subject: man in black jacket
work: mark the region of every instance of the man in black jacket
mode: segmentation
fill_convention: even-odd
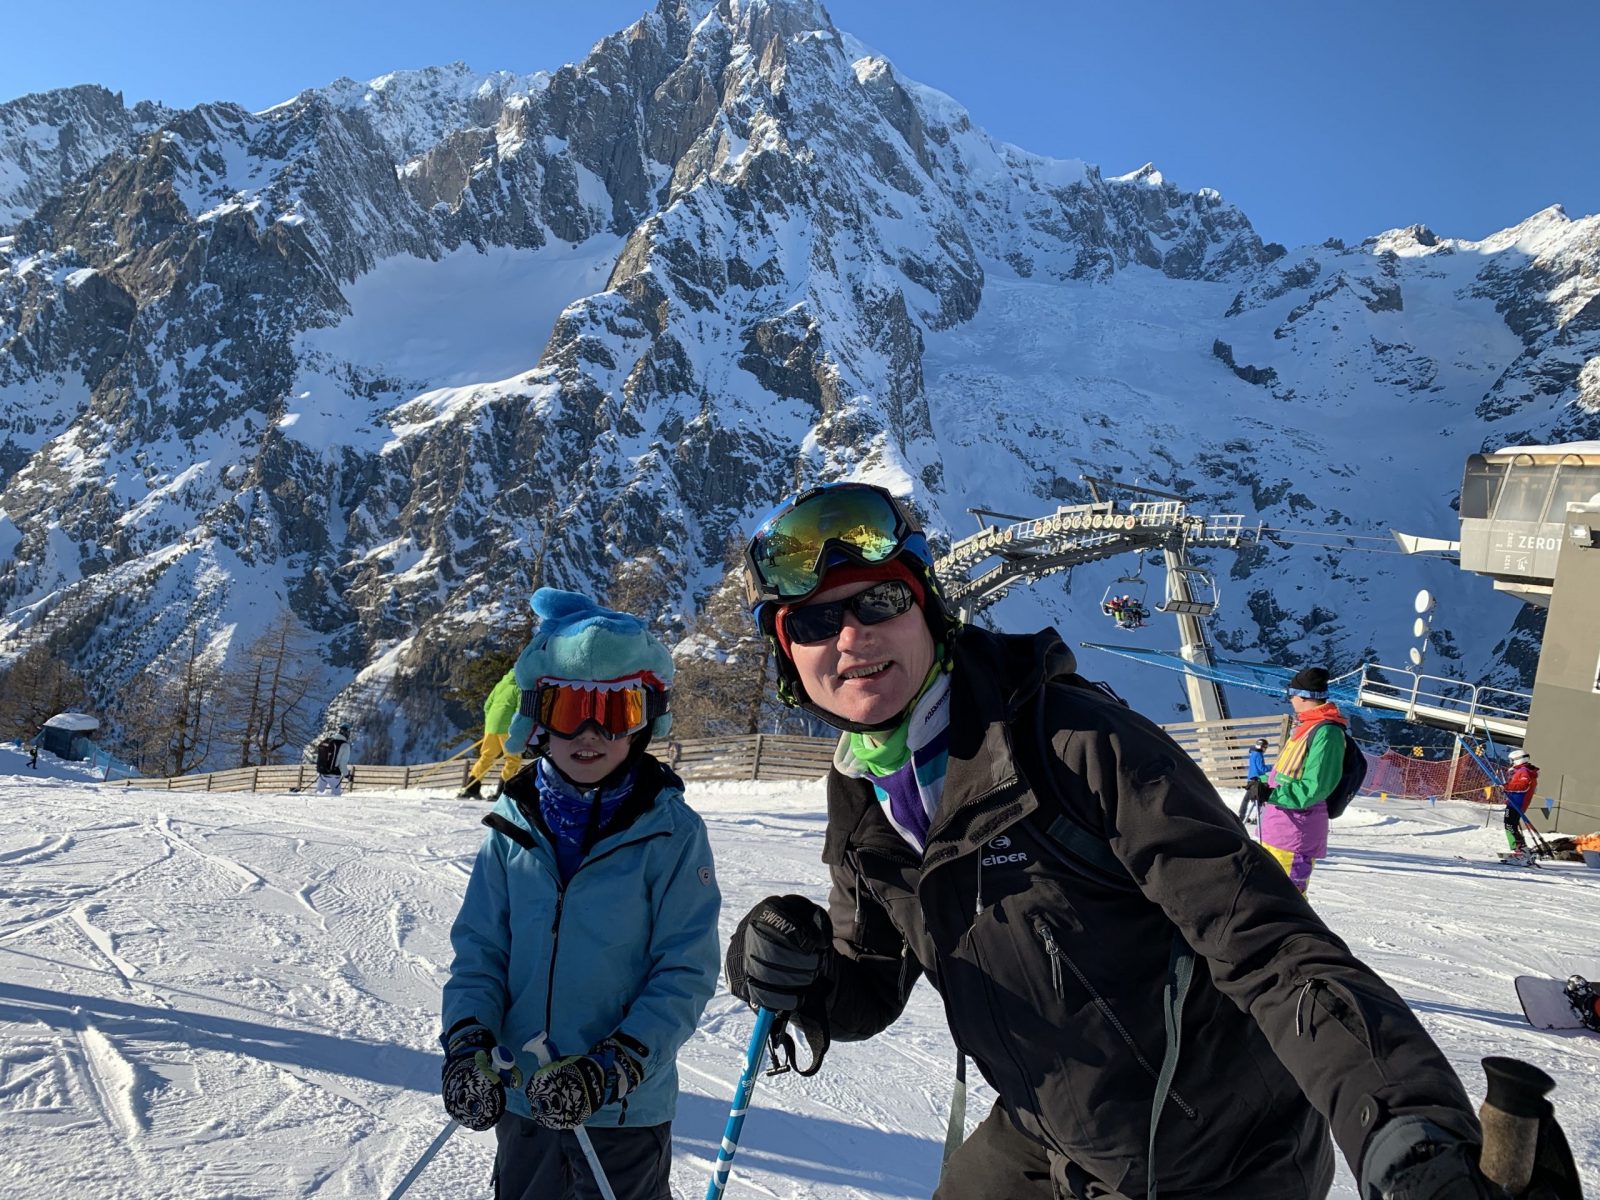
[[[828,782],[828,823],[823,854],[833,881],[826,911],[799,896],[769,897],[745,916],[728,947],[729,985],[747,1002],[791,1014],[804,1031],[851,1041],[877,1035],[899,1016],[920,973],[940,991],[953,1037],[1000,1096],[995,1109],[948,1163],[936,1196],[945,1200],[1144,1197],[1309,1200],[1327,1195],[1333,1176],[1331,1137],[1362,1181],[1362,1197],[1498,1197],[1476,1168],[1480,1131],[1457,1075],[1403,1001],[1334,935],[1227,809],[1194,763],[1159,728],[1075,675],[1072,654],[1053,631],[1013,637],[955,625],[942,605],[926,542],[906,510],[882,489],[836,483],[801,494],[765,520],[745,553],[749,603],[777,655],[780,697],[845,731]]]

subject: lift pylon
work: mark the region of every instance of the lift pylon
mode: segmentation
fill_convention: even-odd
[[[1166,597],[1158,609],[1178,617],[1184,659],[1198,663],[1210,663],[1210,649],[1202,621],[1216,609],[1216,586],[1210,574],[1191,564],[1186,553],[1193,548],[1236,548],[1244,534],[1243,514],[1194,514],[1182,499],[1165,498],[1119,506],[1115,500],[1101,500],[1096,489],[1091,503],[1058,507],[1053,514],[982,527],[978,532],[956,542],[934,565],[948,602],[965,622],[999,601],[1015,584],[1039,580],[1072,567],[1130,553],[1163,552],[1167,573]],[[1221,719],[1228,711],[1218,686],[1196,675],[1185,675],[1190,706],[1197,720]]]

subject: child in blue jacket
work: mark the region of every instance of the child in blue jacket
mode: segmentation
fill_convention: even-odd
[[[585,1128],[618,1200],[669,1200],[670,1131],[678,1093],[676,1058],[715,988],[719,963],[717,929],[720,899],[704,824],[684,801],[681,781],[645,750],[668,731],[673,664],[666,648],[633,616],[605,609],[579,594],[543,588],[531,600],[541,624],[514,668],[523,699],[507,745],[520,750],[532,734],[543,740],[537,765],[508,779],[493,810],[451,936],[455,956],[443,996],[444,1104],[450,1115],[472,1129],[497,1131],[494,1194],[499,1200],[562,1200],[601,1195],[573,1130]]]

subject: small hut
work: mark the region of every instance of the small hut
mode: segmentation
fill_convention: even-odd
[[[89,757],[93,750],[92,737],[100,728],[97,718],[81,713],[68,712],[57,714],[48,719],[37,736],[36,743],[41,750],[51,753],[63,760],[78,761]]]

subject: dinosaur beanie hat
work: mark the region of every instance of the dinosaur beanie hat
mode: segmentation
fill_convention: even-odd
[[[514,719],[507,747],[525,745],[534,725],[532,696],[541,680],[609,682],[648,674],[658,681],[663,691],[670,689],[675,668],[669,651],[638,617],[600,606],[583,594],[543,587],[532,595],[531,606],[540,623],[513,668],[517,685],[523,694],[521,709]],[[652,739],[666,737],[673,721],[669,711],[654,720],[650,727]]]

